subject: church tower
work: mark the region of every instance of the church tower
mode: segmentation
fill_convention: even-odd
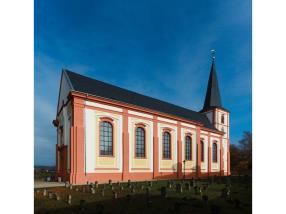
[[[209,79],[203,108],[200,112],[200,113],[205,114],[210,121],[214,128],[224,133],[222,137],[222,144],[223,152],[222,150],[224,165],[223,163],[223,168],[224,174],[230,175],[230,165],[229,144],[230,144],[229,137],[229,111],[222,106],[221,97],[217,78],[215,62],[215,58],[213,55],[212,59],[212,62]]]

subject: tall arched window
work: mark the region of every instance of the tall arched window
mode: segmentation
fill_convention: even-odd
[[[213,158],[213,162],[217,162],[217,144],[215,141],[213,144],[213,156],[212,154]]]
[[[136,130],[136,157],[145,157],[145,132],[144,128],[140,127],[137,127]]]
[[[106,121],[102,121],[101,123],[100,121],[100,155],[112,156],[113,154],[113,127],[111,123]]]
[[[186,136],[185,139],[185,160],[191,160],[192,158],[192,140],[190,136]]]
[[[163,135],[163,158],[166,159],[171,159],[171,136],[169,132],[164,132]]]
[[[221,119],[221,123],[224,124],[225,120],[224,114],[222,114]]]
[[[200,143],[201,147],[201,161],[204,162],[204,143],[202,139]]]

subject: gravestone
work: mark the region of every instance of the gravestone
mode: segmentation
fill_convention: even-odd
[[[117,192],[113,192],[113,199],[117,199],[118,197],[118,193]]]
[[[111,183],[111,189],[113,192],[114,188],[114,187]]]
[[[120,186],[120,191],[123,191],[124,189],[124,187],[122,186]]]
[[[103,188],[101,191],[101,195],[103,198],[105,194],[105,190]]]
[[[91,188],[91,194],[95,194],[95,189],[93,188]]]
[[[70,204],[71,206],[72,201],[72,197],[69,193],[67,200],[68,200],[68,204]]]
[[[78,192],[79,190],[78,186],[75,190]]]
[[[152,187],[153,183],[152,185],[152,181],[149,181],[148,183],[149,187]]]
[[[183,191],[183,189],[181,183],[178,183],[176,186],[176,192],[178,193],[182,193]]]
[[[62,178],[60,177],[58,177],[58,182],[61,182],[62,180]]]
[[[81,211],[85,209],[86,205],[86,201],[82,199],[80,201],[80,209]]]
[[[69,188],[69,182],[65,182],[65,188]]]
[[[55,197],[58,202],[60,199],[61,199],[59,194],[56,193],[55,196],[57,197]]]
[[[54,195],[52,192],[48,192],[48,195],[49,199],[53,199]]]
[[[49,176],[47,176],[46,179],[47,182],[50,182],[51,181],[51,177]]]
[[[185,187],[187,191],[190,191],[191,189],[191,185],[189,183],[185,183]]]
[[[73,188],[72,184],[70,184],[69,187],[70,190],[74,189]]]
[[[135,188],[132,184],[131,189],[131,193],[135,193]]]
[[[47,190],[45,188],[43,191],[43,196],[47,196]]]
[[[160,190],[161,194],[161,197],[166,198],[167,192],[167,188],[163,186],[162,188],[161,186],[161,192]]]
[[[144,190],[144,185],[141,185],[140,189],[141,187],[141,190]]]
[[[199,193],[199,187],[197,186],[194,187],[195,195],[199,195],[200,191]]]
[[[151,189],[152,188],[148,187],[144,190],[147,192],[145,192],[148,199],[150,196]]]
[[[171,189],[172,188],[172,184],[170,180],[168,180],[167,185],[167,187]]]

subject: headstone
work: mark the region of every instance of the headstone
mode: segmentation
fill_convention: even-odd
[[[167,188],[165,187],[161,187],[161,197],[166,198],[167,192]]]
[[[152,181],[149,181],[148,184],[151,188],[152,186]]]
[[[168,180],[167,185],[167,187],[171,189],[172,188],[172,184],[170,180]]]
[[[141,185],[140,189],[141,187],[141,190],[144,190],[144,185]]]
[[[75,190],[78,192],[79,190],[78,186]]]
[[[43,191],[43,196],[47,196],[47,190],[45,188]]]
[[[97,180],[94,184],[94,187],[97,188],[98,188],[98,184]]]
[[[131,193],[135,193],[135,188],[132,184],[131,191]]]
[[[178,193],[182,193],[183,191],[183,189],[181,183],[178,183],[176,186],[176,192]]]
[[[101,196],[104,197],[105,193],[104,189],[102,189],[101,192]]]
[[[120,186],[120,191],[123,191],[124,189],[124,187],[122,186]]]
[[[91,188],[91,194],[95,194],[95,189],[93,188]]]
[[[48,192],[48,196],[50,200],[51,199],[53,198],[53,193],[52,192]]]
[[[116,199],[118,198],[118,193],[117,192],[113,192],[113,198]]]
[[[114,185],[113,187],[111,183],[111,189],[113,192],[114,189]]]
[[[72,184],[70,184],[69,187],[70,190],[74,189],[73,188]]]
[[[86,205],[86,201],[82,199],[80,201],[80,210],[84,210]]]
[[[150,195],[151,189],[152,188],[148,187],[146,189],[146,196],[149,197]]]
[[[199,193],[199,187],[197,186],[194,187],[195,195],[198,195]]]
[[[71,206],[72,201],[72,197],[69,193],[67,200],[68,200],[68,204],[70,204]]]
[[[47,176],[46,179],[47,182],[50,182],[51,181],[51,177],[49,176]]]
[[[69,182],[65,182],[65,188],[69,188]]]
[[[191,189],[191,187],[189,183],[185,183],[185,187],[187,191],[190,191]]]
[[[61,182],[62,180],[62,178],[60,177],[58,177],[58,182]]]
[[[56,200],[59,201],[61,199],[59,194],[55,194],[56,196]]]

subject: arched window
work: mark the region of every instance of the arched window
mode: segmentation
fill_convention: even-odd
[[[112,156],[113,154],[113,127],[111,123],[106,121],[102,121],[101,123],[100,121],[100,155]]]
[[[217,162],[217,144],[215,141],[213,144],[213,156],[212,154],[213,158],[213,162]]]
[[[169,132],[164,132],[163,135],[163,158],[166,159],[171,159],[171,136]]]
[[[202,139],[200,143],[201,147],[201,161],[204,162],[204,143]]]
[[[221,119],[221,123],[224,124],[225,120],[224,114],[222,114]]]
[[[144,128],[140,127],[137,127],[136,130],[136,157],[145,157],[145,132]]]
[[[192,140],[190,136],[186,136],[185,139],[185,160],[191,160],[192,158]]]

